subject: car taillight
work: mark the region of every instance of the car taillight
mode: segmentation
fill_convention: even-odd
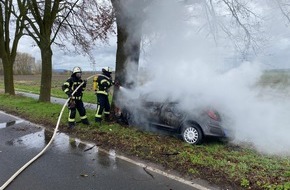
[[[210,118],[217,121],[219,120],[219,118],[218,114],[211,110],[208,110],[207,113]]]

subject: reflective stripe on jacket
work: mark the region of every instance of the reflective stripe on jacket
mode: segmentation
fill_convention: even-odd
[[[112,80],[111,78],[104,75],[99,75],[97,80],[98,84],[98,88],[99,87],[97,91],[96,90],[96,94],[101,94],[108,95],[109,89],[112,85]]]
[[[71,77],[67,79],[67,81],[62,85],[62,89],[69,97],[73,91],[83,82],[83,80],[78,78],[74,75],[71,76]],[[74,93],[73,98],[74,99],[78,99],[78,100],[82,99],[82,95],[83,95],[82,91],[84,91],[86,87],[86,84],[83,84],[82,87],[81,87]]]

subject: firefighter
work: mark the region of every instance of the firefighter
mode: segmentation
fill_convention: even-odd
[[[104,112],[104,115],[105,121],[109,121],[110,111],[110,105],[108,97],[110,87],[113,85],[114,85],[114,81],[113,81],[111,76],[112,70],[110,67],[105,67],[103,68],[102,69],[102,74],[99,75],[96,81],[97,83],[98,88],[96,89],[97,103],[97,108],[95,116],[95,122],[97,123],[101,123],[102,119],[102,115]]]
[[[85,90],[87,81],[81,79],[82,73],[82,71],[80,67],[74,67],[70,78],[68,78],[66,82],[62,85],[62,90],[67,94],[70,99],[68,103],[69,114],[68,119],[68,125],[69,129],[74,127],[76,122],[75,123],[76,110],[78,110],[81,120],[82,124],[89,125],[89,122],[86,115],[86,110],[84,107],[83,100],[82,102],[83,91]],[[83,84],[72,96],[72,94],[77,87],[83,83]]]

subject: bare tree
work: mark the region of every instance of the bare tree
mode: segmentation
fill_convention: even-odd
[[[18,8],[14,6],[13,1],[9,0],[1,0],[0,3],[0,58],[2,59],[4,76],[4,80],[5,92],[11,95],[15,95],[14,83],[13,72],[13,65],[15,60],[17,49],[18,44],[20,39],[23,34],[23,30],[24,22],[23,18],[26,14],[25,6],[27,2],[26,0],[21,1],[19,0],[17,2]]]
[[[142,30],[143,20],[145,17],[145,10],[148,5],[153,1],[151,0],[142,0],[138,1],[130,0],[111,0],[114,10],[116,20],[117,28],[117,42],[116,61],[116,65],[115,80],[119,82],[123,86],[127,88],[133,87],[136,83],[138,71],[140,51],[140,46],[142,35]],[[118,90],[114,90],[113,95],[112,108],[112,112],[116,112],[115,107],[118,102]]]
[[[60,40],[71,40],[71,44],[74,45],[75,49],[78,53],[84,53],[89,56],[92,63],[95,63],[94,57],[91,51],[96,46],[96,42],[106,43],[109,38],[109,34],[115,34],[115,29],[114,24],[115,20],[111,3],[106,0],[101,1],[89,0],[84,0],[76,4],[74,9],[70,9],[66,10],[66,14],[68,15],[67,19],[63,20],[62,27],[59,28],[60,32],[59,32],[58,36]],[[57,25],[61,23],[61,20],[56,20]],[[61,45],[63,46],[64,42]]]
[[[35,62],[35,58],[30,55],[31,54],[25,53],[17,53],[17,55],[15,61],[13,71],[14,69],[14,74],[23,75],[32,74],[34,73],[34,69],[36,64]]]
[[[138,70],[138,66],[140,51],[140,46],[142,34],[142,29],[143,19],[145,19],[145,10],[152,0],[142,0],[138,1],[128,0],[111,0],[112,4],[114,8],[117,26],[117,41],[116,64],[116,78],[123,86],[128,87],[134,85],[135,79],[134,77],[131,78],[132,75],[128,75],[128,70],[130,70],[130,73],[133,73],[137,74]]]
[[[243,55],[246,55],[248,50],[251,48],[255,51],[258,47],[258,40],[260,40],[261,34],[259,30],[262,20],[252,9],[250,0],[183,0],[177,1],[190,9],[190,5],[195,8],[192,10],[201,10],[201,12],[194,12],[196,20],[202,17],[206,17],[208,33],[217,41],[218,35],[218,31],[222,31],[228,36]],[[128,87],[132,86],[136,80],[135,76],[137,76],[139,63],[140,45],[142,38],[142,28],[143,22],[148,15],[146,15],[146,10],[152,8],[154,0],[144,0],[140,1],[126,0],[111,0],[115,13],[117,28],[117,41],[116,66],[116,78],[123,86]],[[118,91],[114,91],[113,102],[113,107],[118,98]],[[205,26],[201,26],[201,30],[205,28]],[[227,18],[224,20],[220,18]],[[168,1],[162,1],[165,3]],[[192,16],[190,19],[194,19]]]
[[[237,50],[242,54],[243,58],[245,58],[250,50],[253,50],[254,53],[259,49],[260,45],[264,40],[261,28],[263,22],[263,18],[255,11],[254,7],[256,6],[254,1],[250,0],[208,0],[204,1],[194,1],[194,3],[187,1],[187,5],[192,6],[202,6],[202,11],[201,16],[205,16],[207,21],[206,26],[202,26],[202,30],[207,29],[207,31],[213,38],[217,42],[219,37],[217,33],[224,32],[227,36],[234,44]]]
[[[289,23],[290,21],[290,2],[289,2],[285,0],[274,0],[277,4],[281,12],[285,17],[288,21]]]
[[[263,20],[253,9],[253,1],[249,0],[184,0],[182,0],[177,2],[181,3],[189,9],[193,7],[194,12],[191,18],[189,14],[189,19],[205,19],[207,22],[202,26],[200,26],[200,30],[206,31],[205,35],[211,35],[217,42],[219,30],[223,32],[231,39],[237,49],[245,55],[250,49],[256,51],[259,47],[259,40],[261,40],[261,34],[260,27]],[[125,86],[131,84],[135,80],[126,74],[126,73],[129,68],[137,71],[132,73],[137,73],[140,49],[140,45],[142,34],[142,24],[148,15],[146,15],[146,9],[152,8],[151,5],[157,5],[152,3],[157,1],[151,0],[134,1],[132,0],[111,0],[115,12],[117,27],[117,45],[118,43],[116,59],[116,78]]]
[[[41,65],[41,61],[39,60],[38,59],[32,67],[33,74],[41,74],[42,69]]]
[[[110,27],[110,23],[107,25],[97,19],[103,19],[103,16],[97,17],[93,16],[93,12],[96,16],[100,12],[105,14],[109,14],[107,9],[100,9],[97,3],[89,0],[85,1],[77,0],[73,1],[49,0],[44,1],[30,0],[28,3],[29,14],[25,18],[27,24],[25,28],[27,33],[36,43],[40,49],[42,61],[42,68],[40,92],[39,101],[45,102],[50,101],[51,89],[52,67],[52,57],[53,53],[51,47],[53,43],[57,43],[56,40],[57,36],[60,41],[61,42],[57,44],[64,47],[63,39],[73,38],[72,44],[78,47],[86,53],[89,54],[91,47],[93,41],[98,38],[106,39],[106,34]],[[104,29],[104,33],[99,31],[99,27]],[[95,12],[91,11],[95,9]]]

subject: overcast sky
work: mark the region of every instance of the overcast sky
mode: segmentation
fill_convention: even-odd
[[[70,47],[71,52],[67,51],[65,52],[53,44],[53,69],[64,69],[71,70],[75,66],[81,66],[85,70],[90,71],[99,70],[103,67],[108,66],[115,68],[116,45],[116,37],[112,36],[110,39],[108,44],[99,44],[95,48],[94,52],[94,56],[96,64],[94,65],[90,59],[86,55],[82,55],[75,53],[73,48],[68,45],[68,49]],[[25,52],[30,54],[36,58],[36,60],[41,60],[40,50],[35,44],[29,37],[25,37],[21,39],[18,49],[19,52]]]
[[[84,70],[93,71],[94,69],[99,70],[103,67],[108,66],[115,68],[116,48],[117,48],[116,41],[116,36],[112,36],[110,40],[109,44],[101,44],[95,48],[94,52],[94,56],[96,63],[94,66],[87,56],[77,54],[73,52],[69,53],[68,52],[64,52],[54,45],[53,49],[53,69],[66,69],[70,70],[75,66],[80,65]],[[279,28],[273,27],[277,31],[273,31],[273,35],[266,46],[261,47],[261,51],[252,57],[253,60],[259,60],[266,68],[271,69],[290,69],[290,28],[285,25],[280,24]],[[25,52],[30,54],[36,58],[36,60],[41,60],[40,52],[38,47],[34,45],[35,43],[30,39],[26,38],[21,39],[19,46],[19,52]],[[146,62],[146,56],[143,51],[141,58],[145,59],[140,62]],[[233,62],[240,61],[237,57],[237,61],[233,56]],[[237,51],[236,55],[239,57],[239,53]]]
[[[263,0],[263,7],[257,4],[257,9],[261,9],[268,14],[264,14],[264,26],[263,33],[261,33],[265,40],[264,42],[260,44],[256,55],[250,54],[250,60],[258,60],[267,68],[271,69],[290,68],[290,29],[289,24],[279,11],[274,5],[267,4],[266,8]],[[116,44],[116,36],[112,36],[109,41],[109,44],[99,44],[94,51],[94,56],[96,63],[94,66],[89,59],[82,55],[78,55],[75,53],[65,53],[54,46],[53,49],[53,69],[70,69],[77,65],[81,66],[85,70],[100,70],[101,67],[108,66],[115,68]],[[35,56],[36,60],[40,60],[40,53],[39,49],[32,40],[26,37],[21,40],[19,46],[19,51],[29,53]],[[233,63],[233,65],[240,61],[239,56],[239,52],[233,53],[231,49],[230,52],[233,56],[226,60]],[[142,48],[141,61],[142,63],[146,62],[148,54],[145,53],[146,49]],[[232,43],[229,39],[217,39],[226,43]],[[227,54],[225,48],[222,53]],[[162,17],[161,15],[157,15],[158,17]],[[270,9],[269,6],[273,6]],[[193,40],[192,43],[196,43]]]

